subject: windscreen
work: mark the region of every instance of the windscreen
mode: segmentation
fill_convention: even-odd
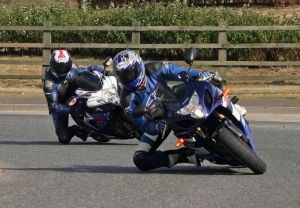
[[[96,91],[101,89],[102,87],[102,83],[97,75],[96,75],[92,73],[87,71],[88,72],[84,72],[79,75],[76,76],[78,77],[74,80],[71,80],[74,82],[70,83],[75,87],[75,85],[77,89],[81,89],[87,91]]]
[[[186,90],[186,86],[184,82],[178,81],[173,81],[167,80],[161,81],[161,80],[157,82],[156,95],[158,99],[159,97],[159,101],[163,103],[171,103],[178,102],[184,99],[185,98]]]

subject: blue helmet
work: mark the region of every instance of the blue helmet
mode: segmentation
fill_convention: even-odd
[[[113,62],[113,66],[114,72],[120,83],[127,89],[132,91],[136,90],[140,90],[144,88],[146,83],[145,73],[145,69],[144,66],[142,59],[137,53],[132,50],[128,49],[120,52],[114,57]]]

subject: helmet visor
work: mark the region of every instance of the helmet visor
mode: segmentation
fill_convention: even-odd
[[[58,74],[64,74],[69,72],[70,70],[70,66],[69,64],[61,63],[56,63],[53,67],[53,71]]]
[[[141,72],[139,69],[139,66],[137,62],[133,67],[129,69],[122,72],[118,71],[117,70],[116,75],[121,83],[121,84],[126,85],[133,82],[134,81],[140,76]]]

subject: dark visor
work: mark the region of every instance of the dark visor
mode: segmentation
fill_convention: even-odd
[[[116,76],[118,77],[120,82],[124,85],[126,85],[132,82],[138,78],[141,72],[140,73],[139,67],[137,62],[133,67],[128,70],[122,72],[118,71],[116,72]]]
[[[60,64],[56,64],[55,67],[54,71],[59,74],[65,74],[65,73],[69,72],[70,67],[69,64],[61,63]]]

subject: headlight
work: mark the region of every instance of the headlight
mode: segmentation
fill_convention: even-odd
[[[111,89],[102,89],[94,93],[93,93],[88,97],[87,104],[89,107],[93,107],[108,103],[120,104],[119,103],[119,98],[117,93],[115,89],[113,88]]]
[[[112,89],[104,89],[102,93],[101,100],[105,102],[105,103],[109,103],[109,102],[113,103],[117,103],[115,104],[119,103],[119,98],[117,93],[114,88],[110,88]]]
[[[199,104],[199,97],[196,91],[195,90],[188,104],[176,112],[177,113],[181,115],[189,115],[189,113],[192,117],[200,119],[204,117],[205,116],[205,112],[202,106],[200,105]]]

